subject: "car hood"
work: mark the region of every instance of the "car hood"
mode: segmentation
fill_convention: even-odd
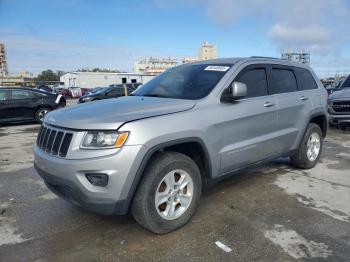
[[[188,110],[194,107],[196,102],[192,100],[161,98],[151,97],[129,96],[130,97],[114,98],[108,99],[81,104],[50,112],[44,119],[45,123],[61,127],[86,130],[105,130],[109,129],[114,130],[120,127],[123,123],[135,120],[162,115],[180,112]]]
[[[335,100],[346,99],[350,99],[350,88],[346,88],[336,91],[334,91],[329,97],[330,100]]]

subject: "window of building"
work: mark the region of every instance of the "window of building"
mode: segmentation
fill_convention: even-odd
[[[266,72],[264,68],[255,68],[257,69],[252,69],[244,73],[235,80],[236,81],[244,83],[247,85],[247,96],[245,97],[253,97],[264,96],[268,94],[267,85],[267,81]]]
[[[271,80],[270,93],[273,94],[285,93],[297,91],[297,84],[295,76],[292,70],[286,69],[273,68],[271,74]]]

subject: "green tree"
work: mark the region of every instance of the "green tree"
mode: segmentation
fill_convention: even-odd
[[[51,70],[47,70],[43,71],[37,76],[36,81],[39,82],[52,82],[59,81],[59,75],[53,71]]]

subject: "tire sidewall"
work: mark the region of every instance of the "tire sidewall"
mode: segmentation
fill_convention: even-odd
[[[301,151],[302,157],[304,158],[303,160],[308,168],[311,168],[315,166],[318,162],[321,156],[323,147],[323,137],[322,132],[319,126],[315,124],[310,124],[303,138],[303,141]],[[307,156],[307,149],[308,151],[307,144],[310,137],[312,133],[316,133],[319,135],[320,141],[320,149],[319,153],[317,157],[314,161],[310,161],[308,157]]]
[[[40,108],[36,111],[35,116],[36,121],[41,124],[43,123],[43,120],[40,120],[39,115],[41,111],[45,110],[49,111],[45,114],[45,116],[52,110],[49,108],[43,107],[41,108]]]
[[[176,160],[176,161],[169,163],[160,169],[158,171],[154,176],[152,181],[149,185],[148,193],[147,206],[148,214],[152,221],[153,227],[158,228],[166,232],[174,230],[185,225],[193,215],[200,198],[201,192],[201,180],[199,171],[197,167],[190,163],[186,161]],[[181,216],[176,219],[172,220],[167,220],[163,218],[158,214],[155,203],[155,198],[156,192],[160,183],[167,173],[177,169],[181,169],[187,172],[191,178],[193,183],[193,197],[189,206],[185,212]]]

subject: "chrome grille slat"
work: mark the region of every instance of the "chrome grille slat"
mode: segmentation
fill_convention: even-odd
[[[47,151],[49,146],[49,141],[51,137],[53,131],[54,130],[50,129],[47,136],[45,144],[44,150]]]
[[[335,101],[332,103],[332,107],[334,111],[334,112],[339,113],[350,113],[350,101]]]
[[[57,131],[55,130],[51,130],[50,136],[49,137],[48,141],[47,145],[48,144],[46,148],[46,152],[50,153],[51,155],[51,151],[53,144],[53,140],[54,140],[57,133]]]
[[[53,156],[66,157],[68,150],[70,146],[73,135],[73,133],[65,131],[64,130],[52,127],[42,126],[38,134],[37,141],[37,145],[40,149]]]
[[[47,131],[47,130],[44,126],[43,131],[39,142],[39,146],[42,147],[44,138]]]

